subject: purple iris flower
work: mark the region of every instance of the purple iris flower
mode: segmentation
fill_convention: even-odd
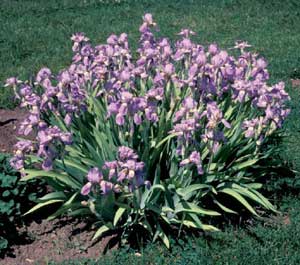
[[[113,184],[113,183],[103,180],[100,183],[101,190],[104,195],[108,193],[113,190],[114,185]]]
[[[92,184],[91,182],[87,182],[82,188],[81,190],[81,194],[85,196],[89,194],[91,192]]]
[[[87,176],[88,181],[92,183],[99,183],[103,178],[102,172],[98,169],[100,168],[95,167],[95,168],[90,169]]]

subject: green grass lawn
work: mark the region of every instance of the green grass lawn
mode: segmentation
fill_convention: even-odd
[[[71,44],[70,37],[74,32],[83,31],[96,43],[105,41],[109,34],[127,32],[130,38],[130,42],[134,48],[138,37],[138,27],[145,12],[152,12],[160,28],[160,34],[174,39],[181,28],[188,27],[197,32],[196,40],[204,44],[215,42],[219,43],[222,48],[231,48],[236,40],[246,40],[253,45],[255,50],[266,57],[269,61],[272,78],[277,80],[282,79],[287,80],[296,73],[300,75],[300,53],[298,52],[300,44],[300,2],[296,0],[284,1],[261,0],[247,1],[222,0],[211,1],[181,0],[177,1],[171,0],[160,1],[152,0],[120,0],[119,4],[112,0],[25,0],[0,0],[0,21],[1,25],[0,38],[0,87],[4,86],[3,82],[7,77],[17,75],[22,79],[27,78],[35,73],[43,66],[47,66],[55,72],[69,64],[71,57]],[[11,105],[4,96],[0,98],[2,106]],[[111,2],[106,4],[100,2]]]
[[[158,34],[174,39],[181,28],[187,27],[197,32],[196,40],[205,45],[214,42],[227,49],[233,46],[236,40],[245,40],[253,45],[253,49],[267,58],[272,82],[284,80],[292,98],[291,105],[292,112],[285,125],[286,136],[282,145],[282,158],[290,163],[294,169],[300,171],[300,88],[292,88],[290,79],[300,77],[300,0],[256,0],[252,1],[240,0],[217,0],[213,1],[171,0],[160,1],[152,0],[124,0],[117,4],[113,1],[87,0],[0,0],[0,107],[14,107],[9,89],[2,88],[6,78],[17,75],[21,79],[26,79],[36,73],[39,68],[46,66],[56,72],[70,63],[72,53],[70,37],[72,33],[82,31],[95,43],[104,42],[110,33],[128,33],[131,45],[135,49],[138,36],[138,27],[145,12],[152,13],[160,28]],[[247,229],[237,229],[229,228],[224,232],[214,235],[212,239],[198,239],[182,249],[176,247],[171,254],[158,246],[149,246],[142,257],[137,257],[130,253],[125,255],[122,251],[104,259],[101,264],[264,264],[300,264],[299,244],[300,240],[300,201],[295,197],[290,196],[286,189],[287,197],[279,203],[283,209],[288,209],[291,213],[291,225],[266,227],[259,224]],[[297,181],[289,180],[291,187],[295,186],[297,195]],[[96,264],[82,261],[74,264]]]

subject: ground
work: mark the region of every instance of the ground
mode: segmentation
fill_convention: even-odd
[[[104,249],[110,238],[108,237],[101,241],[97,242],[90,241],[95,231],[86,228],[87,226],[85,222],[76,221],[69,218],[63,218],[53,221],[47,221],[45,220],[37,222],[34,221],[28,226],[20,228],[20,234],[23,235],[13,247],[13,251],[10,252],[4,260],[0,260],[0,264],[6,265],[33,264],[47,264],[50,260],[58,262],[64,261],[68,256],[75,260],[79,258],[93,258],[99,256],[99,253],[103,253]]]
[[[26,111],[22,109],[18,108],[17,108],[13,110],[5,109],[0,109],[0,152],[5,153],[12,153],[13,149],[13,145],[17,142],[17,137],[16,139],[19,124],[26,118]]]
[[[3,87],[6,77],[18,75],[20,79],[27,79],[36,73],[39,68],[46,66],[52,69],[54,73],[67,66],[71,59],[71,45],[70,36],[75,32],[84,31],[94,43],[102,42],[112,33],[128,32],[130,43],[135,49],[138,36],[138,27],[145,12],[151,12],[160,27],[159,35],[167,36],[174,40],[181,28],[187,27],[197,32],[195,40],[205,45],[215,41],[223,48],[227,49],[233,46],[236,40],[246,40],[252,45],[254,50],[266,57],[269,63],[271,82],[284,81],[292,99],[290,104],[291,114],[284,126],[286,136],[281,144],[283,160],[290,164],[299,177],[300,165],[300,89],[299,85],[300,73],[300,2],[296,0],[281,1],[277,0],[264,1],[228,0],[219,1],[191,0],[166,1],[144,0],[138,1],[124,0],[116,1],[80,0],[76,1],[68,0],[61,1],[55,0],[28,1],[2,0],[0,4],[0,22],[2,26],[0,33],[0,152],[11,152],[15,139],[17,126],[27,113],[19,109],[11,110],[5,109],[15,107],[11,91]],[[175,247],[171,253],[158,245],[147,247],[141,255],[125,250],[121,250],[101,259],[101,264],[282,264],[300,264],[299,250],[300,234],[300,215],[299,188],[294,180],[285,180],[284,175],[281,184],[286,181],[285,188],[274,202],[280,206],[286,218],[278,222],[272,219],[243,228],[227,227],[224,232],[203,238],[196,239],[183,247]],[[82,258],[95,257],[103,248],[102,242],[86,249],[90,242],[91,231],[74,235],[74,231],[79,231],[82,225],[72,221],[61,220],[51,222],[33,223],[28,227],[27,244],[14,246],[13,254],[17,257],[0,260],[0,264],[46,264],[51,259],[59,261],[73,257],[76,261],[63,264],[97,264],[92,261],[86,261]],[[66,225],[60,226],[61,222]]]

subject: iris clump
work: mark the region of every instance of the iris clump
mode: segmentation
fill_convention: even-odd
[[[242,207],[257,216],[256,207],[261,207],[271,211],[277,210],[258,190],[263,186],[258,181],[270,170],[262,162],[271,158],[273,150],[268,144],[270,139],[277,134],[289,112],[285,105],[289,98],[282,82],[271,86],[267,84],[269,77],[266,60],[257,54],[248,51],[251,46],[245,42],[236,42],[234,56],[214,43],[206,47],[192,41],[193,31],[184,28],[179,34],[179,39],[175,44],[166,38],[156,38],[153,31],[157,26],[150,14],[145,14],[140,29],[140,37],[136,60],[129,46],[128,37],[125,33],[109,36],[106,43],[93,46],[82,32],[72,36],[74,54],[71,65],[56,75],[47,68],[42,68],[34,80],[23,82],[15,78],[8,79],[7,84],[12,86],[23,107],[28,109],[30,114],[21,125],[20,133],[24,135],[33,134],[36,140],[22,140],[15,146],[15,154],[10,164],[22,173],[24,181],[34,178],[44,178],[54,191],[39,199],[40,203],[27,213],[52,203],[60,203],[61,207],[50,218],[65,214],[75,216],[92,215],[100,226],[95,235],[95,239],[109,232],[116,233],[125,240],[137,233],[137,237],[155,241],[158,237],[169,247],[169,238],[176,229],[179,234],[187,229],[219,230],[210,223],[214,216],[226,214],[237,214]],[[35,164],[41,164],[41,170],[35,168]],[[239,206],[233,205],[231,201],[236,201]]]

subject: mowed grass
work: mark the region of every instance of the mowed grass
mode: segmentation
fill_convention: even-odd
[[[235,40],[245,40],[253,45],[253,49],[268,59],[272,78],[276,80],[283,79],[288,79],[295,73],[299,73],[300,61],[300,53],[298,52],[300,44],[300,2],[296,0],[285,1],[275,0],[262,1],[230,0],[203,1],[181,0],[177,1],[167,0],[163,1],[149,0],[120,0],[119,4],[112,0],[25,0],[1,0],[0,5],[0,21],[1,25],[0,38],[0,79],[2,83],[7,77],[16,75],[23,79],[27,78],[36,73],[42,66],[46,66],[56,72],[70,63],[72,53],[70,37],[75,32],[84,32],[89,36],[93,43],[100,43],[105,41],[109,34],[128,32],[131,46],[135,49],[138,38],[138,28],[141,23],[142,15],[146,12],[152,13],[160,28],[158,34],[174,39],[181,28],[189,28],[197,32],[196,40],[205,45],[215,41],[223,48],[233,47]]]
[[[290,103],[291,113],[285,125],[285,135],[281,148],[282,159],[288,162],[296,171],[300,171],[300,88],[291,88],[291,78],[300,78],[300,1],[260,0],[249,1],[243,0],[231,0],[199,1],[183,0],[179,1],[169,0],[162,1],[126,0],[120,2],[100,0],[18,0],[0,0],[0,107],[13,107],[12,92],[2,87],[6,78],[17,75],[20,79],[27,79],[35,74],[43,66],[49,67],[54,73],[69,65],[72,57],[70,36],[75,32],[85,32],[94,44],[103,43],[111,33],[119,34],[123,32],[128,33],[131,46],[135,51],[139,34],[138,29],[143,14],[147,12],[152,13],[161,30],[156,35],[165,36],[175,40],[181,28],[189,28],[198,33],[194,39],[204,45],[215,42],[225,49],[231,48],[236,40],[246,40],[253,46],[253,50],[267,58],[272,82],[284,81],[292,98]],[[295,179],[286,179],[284,173],[278,185],[285,187],[286,196],[279,202],[280,208],[290,213],[291,225],[265,225],[259,224],[243,229],[230,228],[209,238],[196,239],[182,248],[176,246],[171,253],[158,245],[147,247],[141,257],[137,257],[132,253],[128,253],[122,250],[104,258],[101,262],[89,261],[80,261],[66,264],[300,264],[299,244],[300,240],[300,213],[299,190],[300,183],[297,172]],[[295,197],[290,196],[289,188],[293,189]]]

